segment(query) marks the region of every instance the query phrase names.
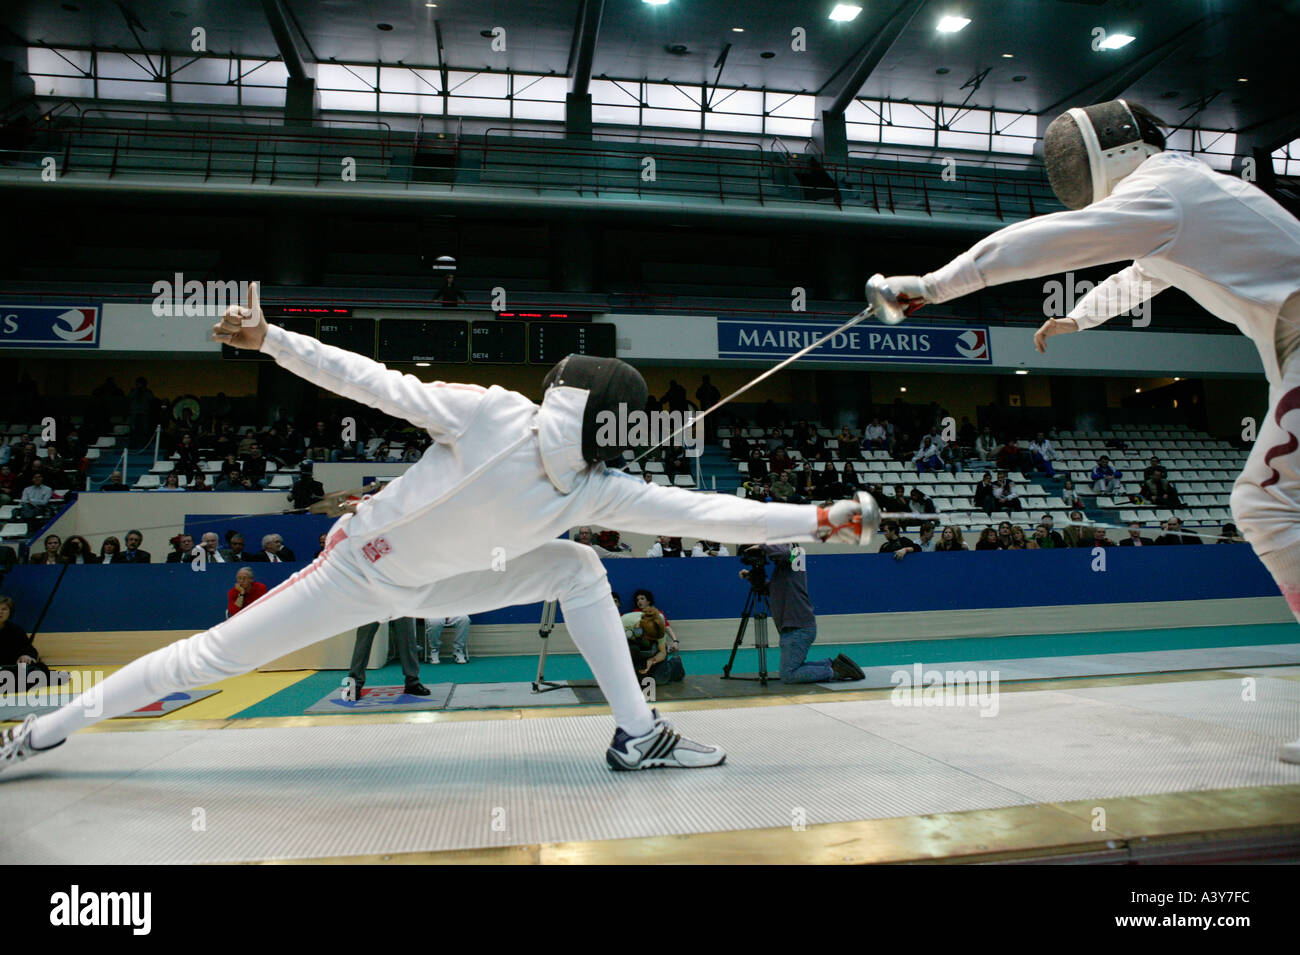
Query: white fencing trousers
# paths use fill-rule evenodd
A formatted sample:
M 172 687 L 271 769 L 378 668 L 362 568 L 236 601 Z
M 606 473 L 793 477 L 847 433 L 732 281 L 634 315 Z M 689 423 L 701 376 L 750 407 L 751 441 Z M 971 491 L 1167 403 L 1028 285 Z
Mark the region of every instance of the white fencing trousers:
M 1270 387 L 1268 415 L 1258 428 L 1255 443 L 1242 473 L 1235 482 L 1231 498 L 1232 513 L 1239 530 L 1271 573 L 1294 613 L 1300 618 L 1300 436 L 1300 355 L 1295 355 L 1285 365 L 1281 384 Z
M 453 616 L 554 599 L 559 601 L 572 639 L 587 661 L 612 710 L 617 724 L 635 736 L 649 731 L 653 721 L 628 654 L 624 632 L 602 564 L 591 548 L 569 541 L 551 541 L 509 562 L 503 570 L 466 573 L 419 588 L 398 587 L 376 579 L 359 554 L 359 541 L 342 539 L 309 565 L 234 616 L 205 631 L 138 658 L 59 710 L 39 718 L 34 728 L 33 745 L 50 746 L 84 726 L 138 709 L 171 693 L 195 688 L 247 672 L 297 649 L 369 622 L 404 616 Z

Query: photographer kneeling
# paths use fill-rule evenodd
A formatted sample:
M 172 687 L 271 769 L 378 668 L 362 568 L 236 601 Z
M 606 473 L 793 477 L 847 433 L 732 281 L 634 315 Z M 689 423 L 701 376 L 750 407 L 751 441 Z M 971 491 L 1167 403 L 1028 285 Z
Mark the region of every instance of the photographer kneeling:
M 779 634 L 781 655 L 780 666 L 780 680 L 786 684 L 864 679 L 864 673 L 858 665 L 844 654 L 839 654 L 836 658 L 810 662 L 805 659 L 816 638 L 816 621 L 807 587 L 806 554 L 798 544 L 756 545 L 742 549 L 742 559 L 750 568 L 740 571 L 740 577 L 750 581 L 752 586 L 767 588 L 773 622 Z M 764 581 L 766 562 L 769 558 L 773 562 L 769 581 Z
M 633 597 L 637 610 L 623 615 L 622 619 L 637 677 L 650 676 L 658 685 L 681 681 L 685 675 L 684 665 L 677 652 L 677 642 L 665 617 L 654 605 L 653 593 L 644 589 L 637 589 Z

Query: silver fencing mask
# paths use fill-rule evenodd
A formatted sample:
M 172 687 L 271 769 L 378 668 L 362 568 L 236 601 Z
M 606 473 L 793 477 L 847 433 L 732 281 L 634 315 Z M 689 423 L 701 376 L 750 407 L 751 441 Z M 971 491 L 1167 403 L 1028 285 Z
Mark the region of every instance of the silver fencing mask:
M 571 354 L 555 365 L 544 380 L 543 393 L 560 386 L 584 389 L 589 392 L 585 406 L 582 424 L 582 455 L 587 462 L 593 464 L 617 458 L 631 445 L 626 439 L 629 429 L 629 415 L 634 412 L 640 414 L 645 411 L 648 395 L 647 385 L 638 371 L 621 360 Z
M 1131 173 L 1148 157 L 1164 149 L 1165 140 L 1154 117 L 1138 106 L 1135 111 L 1122 99 L 1071 110 L 1059 116 L 1048 126 L 1043 139 L 1044 158 L 1051 188 L 1068 209 L 1076 210 L 1107 197 L 1119 181 Z

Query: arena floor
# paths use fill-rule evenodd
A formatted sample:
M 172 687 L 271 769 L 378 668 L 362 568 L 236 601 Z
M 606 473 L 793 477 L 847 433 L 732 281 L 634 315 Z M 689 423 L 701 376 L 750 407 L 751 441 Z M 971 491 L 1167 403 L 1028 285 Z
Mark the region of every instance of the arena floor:
M 313 680 L 336 685 L 338 674 L 253 674 L 216 685 L 223 691 L 159 719 L 106 721 L 0 778 L 0 863 L 427 862 L 710 862 L 1139 861 L 1178 857 L 1293 857 L 1300 842 L 1300 767 L 1276 760 L 1278 744 L 1300 735 L 1300 644 L 1261 641 L 1293 636 L 1293 628 L 1216 628 L 1226 646 L 1207 645 L 1212 627 L 1178 632 L 1197 646 L 1117 653 L 1000 657 L 996 641 L 980 641 L 986 655 L 932 664 L 942 670 L 998 668 L 1001 680 L 995 698 L 944 705 L 899 705 L 888 686 L 899 665 L 871 660 L 864 684 L 781 688 L 729 681 L 743 696 L 659 700 L 685 734 L 724 745 L 730 757 L 721 768 L 688 772 L 611 773 L 602 758 L 613 725 L 600 704 L 310 716 L 256 715 L 279 697 L 278 709 Z M 445 665 L 426 668 L 426 681 L 451 678 Z M 902 659 L 919 659 L 914 649 L 891 648 Z M 482 673 L 500 677 L 500 660 Z

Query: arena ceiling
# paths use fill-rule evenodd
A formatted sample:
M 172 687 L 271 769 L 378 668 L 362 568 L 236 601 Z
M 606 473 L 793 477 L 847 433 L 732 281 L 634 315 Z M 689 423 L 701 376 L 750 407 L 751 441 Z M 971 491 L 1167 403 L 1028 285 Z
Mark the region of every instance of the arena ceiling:
M 887 47 L 857 93 L 862 97 L 1053 114 L 1065 106 L 1123 94 L 1144 102 L 1176 124 L 1241 131 L 1267 126 L 1295 130 L 1297 110 L 1293 67 L 1287 65 L 1300 31 L 1300 0 L 926 0 Z M 580 0 L 381 0 L 8 0 L 0 9 L 0 41 L 11 44 L 188 53 L 194 26 L 205 28 L 208 52 L 272 58 L 280 54 L 264 7 L 281 6 L 301 33 L 307 56 L 322 61 L 438 66 L 437 31 L 441 31 L 444 64 L 453 69 L 505 69 L 522 72 L 572 74 Z M 642 0 L 605 0 L 592 66 L 592 76 L 834 94 L 852 73 L 854 65 L 900 9 L 911 7 L 901 0 L 851 0 L 862 12 L 848 23 L 828 19 L 838 0 L 671 0 L 656 6 Z M 1120 49 L 1093 50 L 1097 29 L 1135 38 Z M 940 33 L 935 25 L 950 14 L 970 18 L 960 32 Z M 495 51 L 484 32 L 505 29 L 505 51 Z M 791 49 L 795 28 L 806 30 L 806 50 Z

